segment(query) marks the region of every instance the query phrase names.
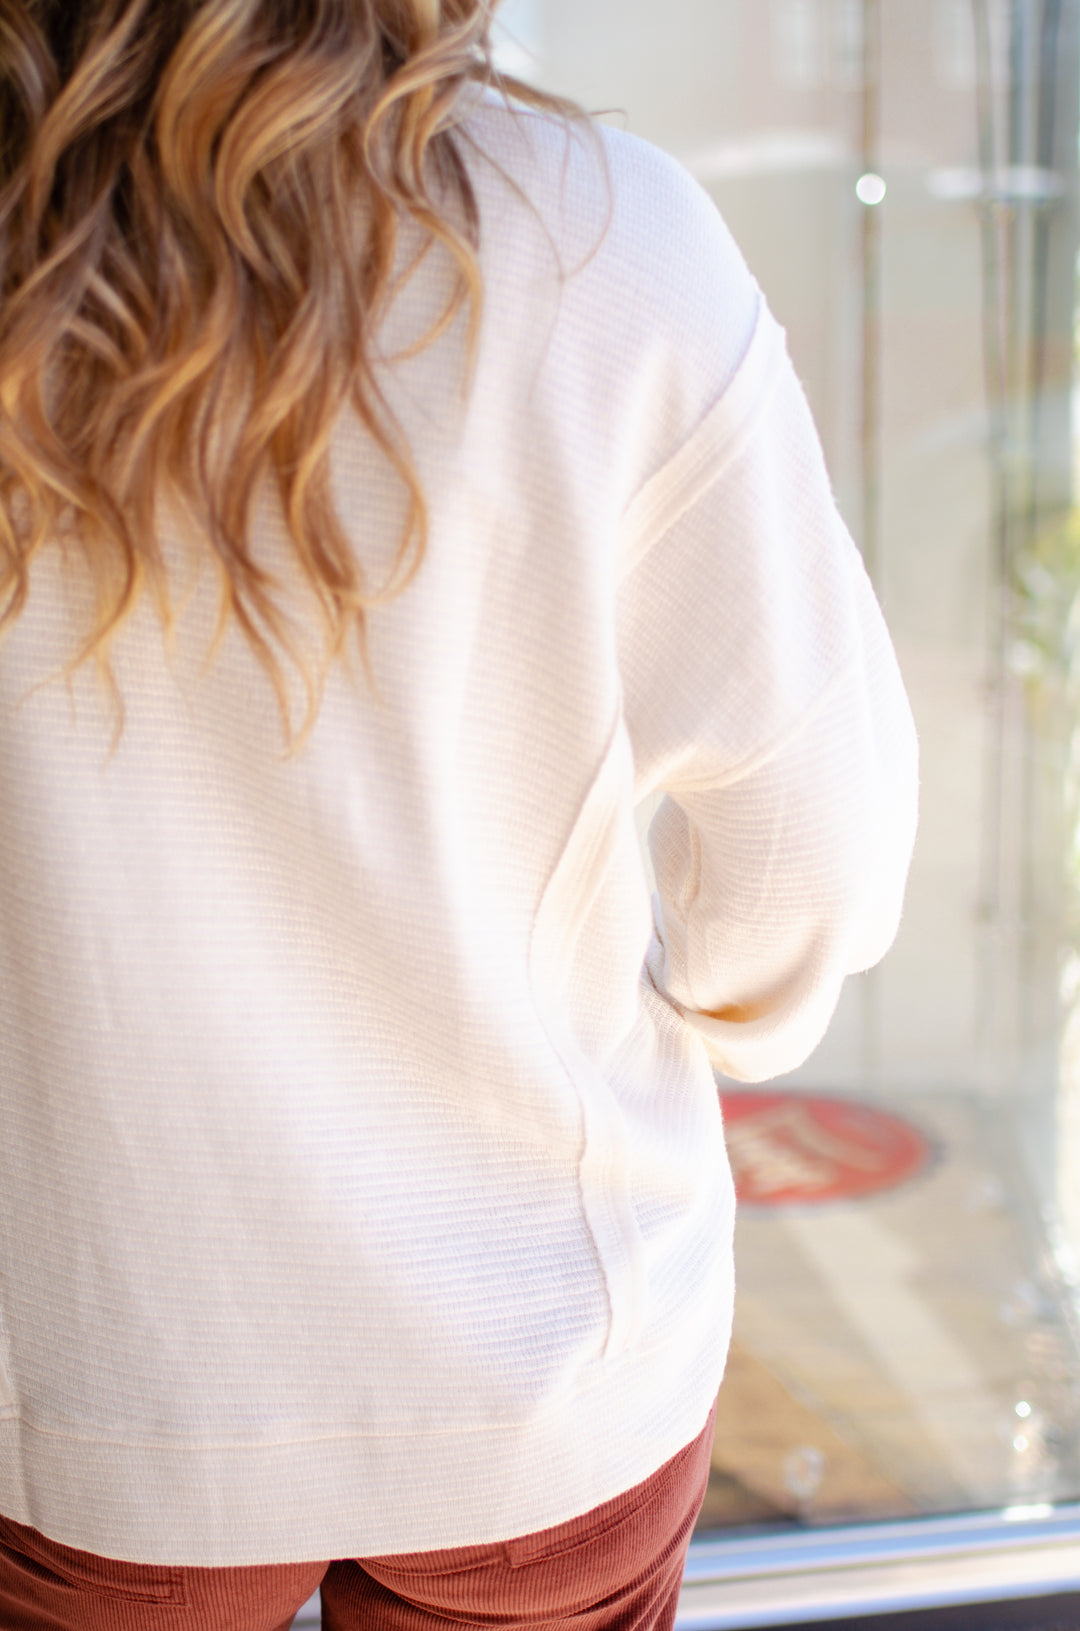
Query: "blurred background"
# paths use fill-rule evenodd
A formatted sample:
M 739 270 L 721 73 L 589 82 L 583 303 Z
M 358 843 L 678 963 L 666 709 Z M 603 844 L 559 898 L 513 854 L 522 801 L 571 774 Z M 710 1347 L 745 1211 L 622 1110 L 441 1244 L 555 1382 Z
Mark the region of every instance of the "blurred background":
M 849 983 L 828 1038 L 799 1073 L 756 1091 L 721 1083 L 740 1195 L 736 1334 L 721 1406 L 702 1533 L 773 1530 L 990 1509 L 1030 1515 L 1080 1497 L 1080 1300 L 1080 523 L 1075 500 L 1080 0 L 579 0 L 501 0 L 497 60 L 505 70 L 567 95 L 678 156 L 717 202 L 780 322 L 817 419 L 838 500 L 880 594 L 912 699 L 924 754 L 922 822 L 901 936 L 882 967 Z

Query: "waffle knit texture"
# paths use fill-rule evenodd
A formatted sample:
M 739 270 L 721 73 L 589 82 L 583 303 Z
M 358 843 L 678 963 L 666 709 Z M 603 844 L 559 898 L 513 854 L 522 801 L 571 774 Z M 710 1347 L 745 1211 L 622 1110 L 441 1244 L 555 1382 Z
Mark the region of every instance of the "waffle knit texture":
M 10 1631 L 216 1631 L 288 1631 L 299 1608 L 318 1590 L 323 1631 L 440 1631 L 449 1625 L 527 1627 L 532 1631 L 672 1631 L 687 1549 L 707 1485 L 715 1411 L 698 1438 L 636 1487 L 569 1522 L 494 1544 L 361 1559 L 223 1569 L 146 1565 L 106 1559 L 62 1545 L 0 1516 L 0 1624 Z
M 0 1512 L 72 1547 L 141 1563 L 236 1567 L 485 1544 L 569 1520 L 640 1482 L 698 1434 L 720 1380 L 733 1310 L 732 1195 L 713 1071 L 756 1081 L 798 1065 L 823 1034 L 845 976 L 878 960 L 894 937 L 914 834 L 914 729 L 885 625 L 833 500 L 813 425 L 778 328 L 709 199 L 676 164 L 639 140 L 485 102 L 470 115 L 463 148 L 479 196 L 485 303 L 474 377 L 465 388 L 465 322 L 410 356 L 450 289 L 448 266 L 433 252 L 403 288 L 380 335 L 386 392 L 413 449 L 432 517 L 427 557 L 413 585 L 370 615 L 369 643 L 376 688 L 338 666 L 308 744 L 287 759 L 270 685 L 235 629 L 209 667 L 215 575 L 160 522 L 185 607 L 169 652 L 148 601 L 123 628 L 114 663 L 127 710 L 122 738 L 91 668 L 57 679 L 85 627 L 87 585 L 58 548 L 39 557 L 26 610 L 0 644 Z M 354 422 L 342 420 L 333 446 L 337 505 L 374 582 L 393 560 L 404 506 L 395 479 Z M 260 509 L 253 548 L 305 620 L 280 517 L 269 499 Z M 636 802 L 666 792 L 650 833 L 658 890 L 651 906 L 633 819 Z

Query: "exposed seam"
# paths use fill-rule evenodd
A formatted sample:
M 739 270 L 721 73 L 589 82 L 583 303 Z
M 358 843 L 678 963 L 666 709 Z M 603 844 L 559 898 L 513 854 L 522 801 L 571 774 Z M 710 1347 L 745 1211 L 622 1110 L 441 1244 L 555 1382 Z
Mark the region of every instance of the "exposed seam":
M 782 333 L 762 303 L 748 348 L 732 380 L 691 436 L 630 500 L 621 518 L 626 537 L 620 559 L 618 575 L 619 587 L 643 563 L 685 512 L 709 490 L 740 456 L 771 404 L 781 373 L 780 364 L 784 355 Z M 763 366 L 764 372 L 750 409 L 726 428 L 722 422 L 733 414 L 732 397 L 745 391 L 756 367 Z M 768 346 L 770 350 L 760 366 L 757 355 Z
M 606 1329 L 600 1358 L 606 1365 L 623 1348 L 614 1343 L 619 1324 L 612 1283 L 611 1251 L 622 1252 L 629 1286 L 629 1329 L 633 1328 L 636 1305 L 635 1284 L 637 1276 L 621 1207 L 606 1196 L 603 1184 L 597 1185 L 595 1199 L 586 1191 L 584 1168 L 591 1149 L 595 1151 L 595 1128 L 591 1128 L 589 1107 L 557 1026 L 549 1023 L 549 1000 L 542 969 L 538 971 L 535 955 L 546 909 L 584 817 L 618 748 L 620 730 L 624 728 L 622 706 L 619 698 L 607 742 L 541 897 L 533 921 L 529 954 L 529 977 L 541 1024 L 571 1090 L 580 1120 L 581 1144 L 576 1171 L 581 1216 L 591 1244 L 606 1301 Z M 549 949 L 548 980 L 569 963 L 580 930 L 606 869 L 606 854 L 612 833 L 611 811 L 603 810 L 594 832 L 587 835 L 587 849 L 577 860 L 573 915 L 554 936 L 554 943 Z M 591 1214 L 602 1204 L 609 1243 L 608 1251 L 603 1247 Z M 593 1119 L 604 1111 L 594 1107 Z

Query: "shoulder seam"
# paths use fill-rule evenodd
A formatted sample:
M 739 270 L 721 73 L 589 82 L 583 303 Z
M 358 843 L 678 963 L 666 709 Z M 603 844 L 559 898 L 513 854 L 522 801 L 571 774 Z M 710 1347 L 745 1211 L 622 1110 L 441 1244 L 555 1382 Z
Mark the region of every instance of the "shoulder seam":
M 770 405 L 785 354 L 784 332 L 761 300 L 750 344 L 731 382 L 681 448 L 638 490 L 623 512 L 618 584 L 630 576 L 669 529 L 720 477 L 741 452 Z

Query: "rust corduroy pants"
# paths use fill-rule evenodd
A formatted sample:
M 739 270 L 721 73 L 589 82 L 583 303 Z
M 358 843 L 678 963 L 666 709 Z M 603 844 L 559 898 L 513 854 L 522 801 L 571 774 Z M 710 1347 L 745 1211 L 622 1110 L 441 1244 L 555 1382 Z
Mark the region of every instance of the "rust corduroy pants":
M 432 1631 L 478 1627 L 490 1631 L 671 1631 L 688 1542 L 705 1493 L 713 1431 L 712 1415 L 703 1433 L 646 1481 L 581 1517 L 545 1530 L 492 1545 L 329 1562 L 230 1568 L 172 1567 L 129 1563 L 75 1550 L 0 1515 L 0 1631 L 287 1631 L 299 1607 L 320 1588 L 324 1631 Z

